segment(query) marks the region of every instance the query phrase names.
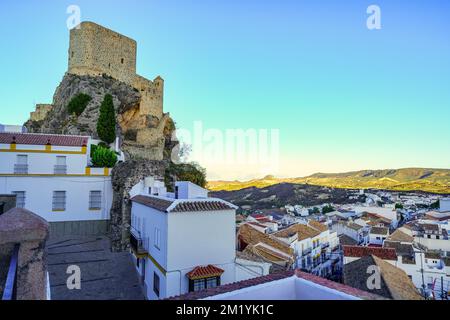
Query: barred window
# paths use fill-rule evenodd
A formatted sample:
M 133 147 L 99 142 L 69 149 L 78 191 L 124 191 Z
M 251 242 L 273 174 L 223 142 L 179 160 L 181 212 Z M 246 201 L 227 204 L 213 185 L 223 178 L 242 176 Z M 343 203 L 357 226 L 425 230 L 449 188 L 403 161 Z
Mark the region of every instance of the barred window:
M 53 211 L 65 211 L 66 209 L 66 191 L 54 191 L 53 194 L 53 201 L 52 208 L 53 206 Z
M 90 193 L 89 206 L 90 210 L 100 210 L 102 207 L 102 192 L 100 191 L 90 191 Z
M 26 195 L 25 191 L 13 191 L 15 192 L 11 192 L 16 195 L 16 207 L 19 208 L 25 208 L 25 195 Z

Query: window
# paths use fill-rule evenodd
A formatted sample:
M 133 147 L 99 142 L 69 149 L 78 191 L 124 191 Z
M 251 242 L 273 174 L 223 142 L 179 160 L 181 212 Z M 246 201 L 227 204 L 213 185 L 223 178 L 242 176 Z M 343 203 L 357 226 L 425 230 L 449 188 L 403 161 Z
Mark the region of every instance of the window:
M 17 174 L 28 174 L 28 156 L 26 155 L 17 155 L 16 161 L 17 161 L 14 168 L 14 173 Z
M 154 272 L 153 283 L 153 290 L 155 294 L 156 294 L 158 298 L 160 294 L 160 279 L 158 275 Z
M 154 238 L 154 246 L 158 249 L 160 249 L 160 243 L 161 233 L 160 229 L 156 228 L 155 227 Z
M 25 191 L 13 191 L 15 192 L 11 192 L 16 195 L 16 207 L 19 208 L 25 208 Z
M 436 236 L 436 239 L 440 239 L 440 236 Z
M 89 209 L 92 210 L 101 210 L 102 206 L 102 192 L 100 191 L 90 191 L 89 205 Z
M 57 174 L 67 174 L 66 156 L 57 156 L 56 159 L 56 164 L 54 169 L 54 173 Z
M 54 191 L 53 194 L 53 204 L 52 202 L 53 211 L 65 211 L 66 209 L 66 191 Z
M 191 292 L 195 292 L 206 289 L 210 288 L 214 288 L 218 286 L 220 286 L 220 277 L 210 277 L 212 278 L 197 279 L 193 280 L 189 280 L 189 291 Z
M 124 62 L 124 58 L 122 58 L 121 61 L 122 65 Z

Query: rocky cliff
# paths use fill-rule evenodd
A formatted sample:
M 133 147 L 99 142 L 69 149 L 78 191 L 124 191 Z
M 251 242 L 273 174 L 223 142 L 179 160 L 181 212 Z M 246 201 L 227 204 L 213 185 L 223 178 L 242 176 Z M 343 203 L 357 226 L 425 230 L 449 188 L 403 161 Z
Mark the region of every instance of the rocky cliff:
M 96 128 L 100 106 L 106 94 L 111 94 L 116 112 L 117 134 L 120 140 L 120 145 L 125 154 L 125 162 L 119 164 L 112 170 L 112 182 L 114 193 L 110 224 L 110 235 L 113 251 L 119 251 L 126 250 L 129 245 L 129 233 L 131 213 L 131 205 L 129 197 L 129 192 L 134 185 L 147 176 L 154 176 L 160 179 L 164 179 L 165 171 L 170 163 L 171 151 L 177 145 L 177 141 L 172 141 L 172 135 L 175 129 L 174 123 L 168 114 L 163 114 L 161 118 L 146 112 L 141 106 L 143 97 L 138 90 L 125 83 L 105 75 L 100 76 L 75 75 L 67 73 L 56 90 L 50 108 L 39 109 L 39 117 L 33 116 L 25 124 L 29 132 L 77 135 L 88 135 L 98 139 Z M 89 95 L 91 99 L 84 110 L 79 116 L 69 113 L 67 107 L 70 101 L 79 93 Z
M 161 119 L 142 111 L 141 104 L 142 96 L 138 90 L 127 84 L 105 75 L 100 77 L 84 76 L 75 75 L 67 73 L 62 80 L 55 92 L 51 106 L 40 120 L 29 119 L 25 124 L 29 132 L 44 133 L 53 133 L 75 135 L 88 135 L 98 139 L 96 127 L 99 114 L 100 105 L 107 93 L 112 94 L 117 118 L 117 133 L 121 140 L 122 149 L 126 155 L 127 159 L 158 160 L 169 159 L 170 151 L 175 144 L 171 142 L 171 137 L 175 128 L 172 120 L 168 114 L 164 114 Z M 67 107 L 72 98 L 80 93 L 86 94 L 92 98 L 83 112 L 78 116 L 69 113 Z M 136 140 L 138 135 L 140 139 Z

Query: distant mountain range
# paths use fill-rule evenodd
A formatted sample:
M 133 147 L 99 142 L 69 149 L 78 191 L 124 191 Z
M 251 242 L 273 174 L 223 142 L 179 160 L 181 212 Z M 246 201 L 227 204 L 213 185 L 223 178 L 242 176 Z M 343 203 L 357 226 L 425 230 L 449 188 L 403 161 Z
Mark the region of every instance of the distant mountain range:
M 403 169 L 366 170 L 343 173 L 317 173 L 306 177 L 296 178 L 277 178 L 273 176 L 267 176 L 261 179 L 256 179 L 242 182 L 240 181 L 209 181 L 208 188 L 213 191 L 230 191 L 253 187 L 262 188 L 282 183 L 305 184 L 337 188 L 358 189 L 381 189 L 397 191 L 421 191 L 445 194 L 450 194 L 450 169 L 405 168 Z

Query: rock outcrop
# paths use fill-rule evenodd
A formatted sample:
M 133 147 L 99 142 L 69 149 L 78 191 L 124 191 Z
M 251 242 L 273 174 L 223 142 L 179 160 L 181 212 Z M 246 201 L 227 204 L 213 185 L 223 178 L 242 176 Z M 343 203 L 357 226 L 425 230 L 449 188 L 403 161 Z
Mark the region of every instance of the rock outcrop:
M 129 193 L 133 186 L 137 184 L 142 179 L 149 176 L 153 176 L 158 179 L 163 179 L 168 162 L 164 161 L 131 160 L 119 164 L 115 167 L 112 173 L 112 185 L 114 193 L 112 206 L 111 213 L 110 234 L 113 251 L 122 251 L 129 248 L 129 233 L 131 221 L 131 202 Z
M 119 164 L 112 170 L 112 183 L 114 191 L 110 230 L 114 251 L 125 250 L 129 244 L 130 209 L 129 190 L 142 179 L 151 175 L 162 178 L 170 162 L 172 150 L 178 143 L 171 138 L 176 127 L 168 113 L 163 113 L 164 81 L 159 75 L 153 81 L 136 74 L 136 59 L 137 43 L 132 39 L 92 22 L 82 22 L 78 27 L 71 30 L 68 63 L 69 67 L 54 95 L 52 104 L 38 105 L 25 125 L 30 133 L 47 133 L 75 135 L 88 135 L 98 140 L 97 123 L 100 112 L 100 106 L 106 94 L 110 94 L 113 98 L 114 107 L 116 112 L 116 130 L 121 149 L 125 155 L 125 162 Z M 91 98 L 84 110 L 72 115 L 68 110 L 68 106 L 71 100 L 81 92 Z
M 163 114 L 162 118 L 143 113 L 140 109 L 142 96 L 139 91 L 127 84 L 105 75 L 100 77 L 84 75 L 75 75 L 67 73 L 58 87 L 54 95 L 52 106 L 45 115 L 38 121 L 31 119 L 25 124 L 29 132 L 50 133 L 77 135 L 87 135 L 99 139 L 96 128 L 100 106 L 106 93 L 112 95 L 116 113 L 117 133 L 120 139 L 122 150 L 125 154 L 125 162 L 119 164 L 112 170 L 112 182 L 114 193 L 110 224 L 110 234 L 113 252 L 125 250 L 129 247 L 129 233 L 131 214 L 131 203 L 129 199 L 129 192 L 134 185 L 147 176 L 153 176 L 163 179 L 165 171 L 169 164 L 172 150 L 178 143 L 171 139 L 176 126 L 168 114 Z M 80 93 L 87 94 L 92 98 L 82 113 L 78 116 L 68 113 L 67 106 L 72 98 Z

